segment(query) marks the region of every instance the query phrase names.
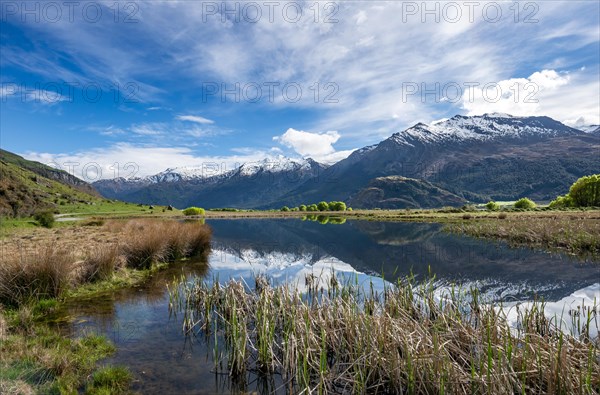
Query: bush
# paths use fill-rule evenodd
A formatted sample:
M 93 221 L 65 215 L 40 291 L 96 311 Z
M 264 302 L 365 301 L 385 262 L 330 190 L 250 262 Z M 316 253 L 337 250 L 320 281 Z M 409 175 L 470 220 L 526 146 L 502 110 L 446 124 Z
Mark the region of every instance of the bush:
M 46 211 L 41 211 L 37 212 L 34 216 L 34 219 L 42 226 L 47 228 L 51 228 L 54 226 L 55 220 L 53 212 L 49 210 L 44 210 Z
M 185 216 L 202 215 L 206 214 L 205 213 L 205 210 L 202 208 L 194 207 L 191 207 L 184 209 L 183 212 Z
M 302 204 L 302 205 L 299 206 L 299 210 L 301 211 L 305 211 L 307 210 L 307 206 Z
M 505 219 L 507 218 L 507 214 L 503 212 L 504 213 L 500 213 L 498 216 L 498 219 Z
M 332 211 L 346 211 L 346 204 L 343 202 L 332 202 L 330 203 L 329 204 L 329 209 Z
M 562 208 L 575 207 L 575 204 L 570 196 L 568 194 L 564 196 L 558 196 L 555 200 L 551 201 L 548 207 L 552 209 Z
M 289 212 L 290 210 L 288 206 L 283 206 L 280 210 L 280 211 L 285 212 Z
M 521 198 L 515 202 L 514 206 L 516 209 L 520 209 L 529 210 L 535 208 L 536 206 L 535 202 L 527 198 Z
M 353 211 L 353 208 L 351 207 L 347 207 L 346 211 Z
M 306 208 L 308 209 L 307 210 L 312 212 L 316 211 L 319 211 L 317 206 L 316 204 L 312 204 Z
M 329 204 L 327 202 L 323 201 L 322 201 L 318 203 L 317 206 L 318 211 L 328 211 L 329 209 Z
M 489 201 L 485 206 L 487 210 L 492 211 L 497 211 L 500 209 L 500 205 L 497 203 L 493 201 Z

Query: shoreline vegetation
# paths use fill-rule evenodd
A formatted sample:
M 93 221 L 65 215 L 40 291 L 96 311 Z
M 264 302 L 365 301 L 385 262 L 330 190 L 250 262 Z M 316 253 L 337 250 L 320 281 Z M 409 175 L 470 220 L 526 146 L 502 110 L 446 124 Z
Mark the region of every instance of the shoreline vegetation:
M 198 280 L 194 283 L 176 282 L 169 287 L 171 312 L 183 315 L 183 331 L 188 335 L 203 338 L 211 349 L 215 372 L 229 375 L 240 391 L 246 391 L 248 373 L 271 385 L 266 391 L 284 390 L 288 393 L 406 393 L 498 394 L 523 393 L 590 394 L 600 392 L 599 342 L 589 336 L 590 324 L 595 323 L 597 306 L 587 306 L 578 318 L 583 331 L 578 338 L 565 334 L 555 320 L 545 317 L 543 302 L 535 301 L 529 309 L 516 308 L 517 322 L 511 325 L 503 309 L 480 302 L 476 288 L 466 293 L 453 288 L 441 295 L 436 294 L 433 279 L 416 285 L 411 278 L 401 279 L 378 294 L 372 285 L 363 287 L 356 283 L 340 284 L 333 274 L 326 284 L 319 284 L 319 278 L 306 277 L 308 293 L 303 294 L 287 285 L 272 287 L 267 278 L 257 276 L 254 289 L 241 282 L 232 280 L 225 285 Z
M 210 249 L 211 229 L 199 221 L 187 222 L 145 219 L 131 219 L 126 221 L 106 221 L 100 220 L 52 229 L 41 228 L 23 233 L 17 232 L 0 241 L 2 255 L 0 265 L 0 393 L 76 393 L 84 388 L 89 394 L 124 393 L 128 391 L 131 376 L 125 368 L 117 366 L 96 366 L 97 362 L 113 353 L 116 349 L 104 336 L 88 335 L 75 339 L 64 336 L 47 318 L 60 307 L 61 302 L 77 298 L 90 297 L 119 288 L 140 284 L 170 262 L 195 257 L 206 257 Z
M 125 368 L 117 366 L 97 366 L 97 362 L 114 352 L 114 346 L 104 337 L 88 335 L 75 339 L 62 335 L 45 318 L 58 309 L 62 301 L 77 298 L 93 297 L 105 292 L 142 283 L 171 261 L 191 255 L 207 253 L 210 231 L 204 224 L 206 219 L 262 219 L 295 218 L 327 224 L 341 224 L 348 220 L 441 223 L 447 231 L 505 241 L 512 245 L 547 249 L 582 256 L 600 256 L 600 209 L 538 208 L 531 210 L 481 210 L 473 207 L 411 210 L 359 210 L 331 212 L 297 211 L 207 210 L 198 215 L 184 216 L 181 211 L 141 206 L 138 212 L 127 211 L 74 213 L 64 213 L 47 229 L 32 219 L 2 220 L 0 280 L 0 393 L 69 393 L 84 389 L 88 393 L 127 393 L 131 376 Z M 457 388 L 451 382 L 457 371 L 451 359 L 412 360 L 404 382 L 416 393 L 420 390 Z M 527 388 L 544 388 L 566 393 L 575 385 L 571 374 L 576 365 L 566 370 L 544 358 L 558 378 L 539 378 Z M 488 381 L 468 379 L 478 388 L 485 389 L 507 384 L 507 378 L 498 373 L 494 358 L 504 358 L 499 344 L 493 343 L 493 364 Z M 340 387 L 340 381 L 320 376 L 310 367 L 316 360 L 307 361 L 304 384 L 330 390 Z M 438 334 L 432 328 L 414 327 L 420 331 L 431 330 L 427 342 L 440 346 L 451 340 L 449 326 Z M 364 364 L 345 385 L 355 385 L 355 379 L 363 389 L 373 384 Z M 569 339 L 561 339 L 556 337 L 542 339 L 532 335 L 539 347 L 554 347 L 557 342 L 577 348 Z M 584 393 L 599 393 L 598 366 L 593 365 L 592 378 L 578 383 L 593 389 Z M 565 349 L 548 348 L 550 354 L 564 362 Z M 348 322 L 368 328 L 368 317 L 361 313 L 361 321 Z M 512 347 L 523 344 L 504 335 L 496 341 L 513 341 Z M 411 345 L 415 357 L 430 357 L 431 349 L 422 355 Z M 598 344 L 586 354 L 598 359 Z M 313 332 L 306 340 L 309 344 L 322 334 Z M 433 373 L 438 369 L 451 369 L 439 377 Z M 482 362 L 477 359 L 475 369 L 481 376 Z M 379 317 L 373 323 L 388 325 L 386 320 Z M 581 381 L 590 374 L 579 370 Z M 430 371 L 413 370 L 420 364 Z M 530 371 L 518 380 L 530 380 Z M 377 332 L 379 337 L 375 342 L 382 341 L 385 334 Z M 430 381 L 444 376 L 443 383 Z M 383 369 L 369 375 L 384 375 Z M 454 321 L 460 330 L 465 323 Z M 502 382 L 489 384 L 495 377 Z M 343 363 L 336 368 L 341 373 Z M 441 315 L 446 320 L 455 318 Z

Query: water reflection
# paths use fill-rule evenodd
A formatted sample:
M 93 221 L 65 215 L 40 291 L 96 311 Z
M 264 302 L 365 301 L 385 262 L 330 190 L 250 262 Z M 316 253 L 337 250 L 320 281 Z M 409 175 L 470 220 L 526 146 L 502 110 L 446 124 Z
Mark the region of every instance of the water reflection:
M 118 347 L 117 353 L 105 362 L 128 365 L 136 377 L 133 390 L 143 393 L 227 393 L 239 391 L 240 387 L 225 376 L 213 373 L 212 351 L 199 339 L 187 338 L 183 335 L 181 317 L 169 317 L 168 298 L 166 285 L 175 278 L 191 279 L 201 277 L 226 281 L 230 278 L 243 279 L 252 286 L 255 274 L 264 273 L 275 283 L 293 282 L 302 289 L 307 274 L 324 275 L 323 285 L 333 270 L 340 280 L 372 285 L 375 290 L 382 290 L 384 282 L 379 275 L 390 281 L 413 273 L 422 279 L 434 272 L 440 286 L 454 282 L 478 288 L 492 300 L 500 298 L 514 302 L 529 300 L 534 292 L 551 302 L 550 308 L 557 310 L 562 299 L 570 296 L 600 299 L 600 273 L 598 265 L 583 264 L 571 258 L 523 249 L 509 249 L 505 245 L 444 233 L 439 225 L 415 223 L 390 223 L 347 221 L 343 224 L 314 220 L 212 220 L 207 222 L 213 229 L 213 251 L 208 260 L 210 269 L 202 262 L 179 263 L 157 274 L 142 286 L 105 294 L 90 300 L 73 301 L 62 314 L 74 319 L 63 329 L 74 336 L 88 331 L 107 335 Z M 254 377 L 245 377 L 244 390 L 260 391 L 275 383 L 265 383 Z

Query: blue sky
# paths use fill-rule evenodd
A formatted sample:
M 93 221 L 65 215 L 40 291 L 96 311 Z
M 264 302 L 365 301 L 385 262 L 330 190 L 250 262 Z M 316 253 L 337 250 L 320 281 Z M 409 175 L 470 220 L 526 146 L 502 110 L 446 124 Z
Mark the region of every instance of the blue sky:
M 430 122 L 457 114 L 510 113 L 514 115 L 547 115 L 573 126 L 600 123 L 600 3 L 596 1 L 542 2 L 395 2 L 352 1 L 338 2 L 174 2 L 1 2 L 0 142 L 3 148 L 46 163 L 55 163 L 90 181 L 97 175 L 82 173 L 86 163 L 98 164 L 104 178 L 129 174 L 134 167 L 137 175 L 150 175 L 170 167 L 218 163 L 226 170 L 237 164 L 279 155 L 311 157 L 330 164 L 343 158 L 354 149 L 377 142 L 417 122 Z

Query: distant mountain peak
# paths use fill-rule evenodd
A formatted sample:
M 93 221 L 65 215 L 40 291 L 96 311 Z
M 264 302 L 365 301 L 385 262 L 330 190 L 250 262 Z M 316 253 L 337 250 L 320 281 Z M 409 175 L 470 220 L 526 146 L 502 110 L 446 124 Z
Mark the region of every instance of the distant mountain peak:
M 543 116 L 515 116 L 503 113 L 487 113 L 482 115 L 472 116 L 456 115 L 449 119 L 436 121 L 429 124 L 419 123 L 401 132 L 395 133 L 389 138 L 397 144 L 412 146 L 417 143 L 433 143 L 479 141 L 491 140 L 498 138 L 519 138 L 533 136 L 555 136 L 561 134 L 577 133 L 578 130 L 567 126 L 551 118 Z

